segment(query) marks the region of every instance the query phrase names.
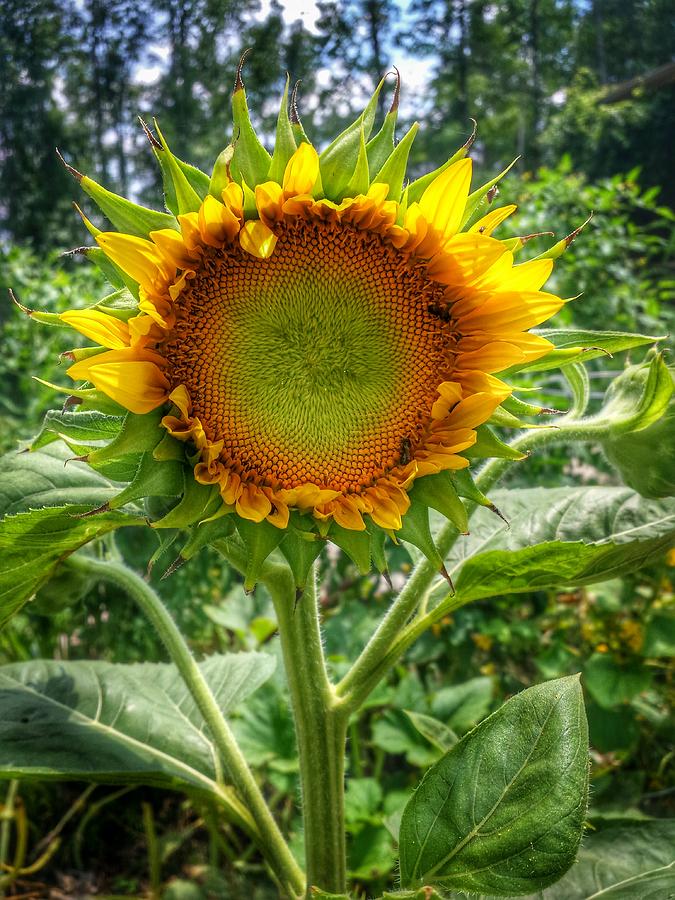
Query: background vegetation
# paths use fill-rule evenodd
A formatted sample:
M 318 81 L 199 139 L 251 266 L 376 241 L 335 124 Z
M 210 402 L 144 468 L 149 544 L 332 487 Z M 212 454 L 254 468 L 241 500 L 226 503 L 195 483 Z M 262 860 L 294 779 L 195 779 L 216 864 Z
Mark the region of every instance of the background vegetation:
M 666 0 L 440 0 L 325 2 L 298 7 L 247 0 L 6 0 L 0 10 L 0 450 L 7 452 L 36 432 L 55 395 L 30 377 L 66 383 L 58 355 L 68 349 L 66 332 L 36 326 L 10 306 L 5 288 L 11 286 L 28 307 L 55 310 L 91 303 L 103 294 L 103 281 L 76 256 L 58 255 L 84 242 L 81 224 L 70 205 L 78 190 L 53 153 L 58 145 L 71 163 L 107 186 L 155 205 L 161 191 L 147 142 L 134 117 L 156 115 L 177 154 L 207 169 L 228 138 L 229 95 L 240 50 L 252 47 L 245 72 L 250 105 L 264 132 L 271 135 L 285 70 L 302 82 L 299 104 L 304 123 L 316 143 L 326 143 L 393 62 L 400 62 L 403 86 L 401 128 L 418 118 L 424 126 L 413 151 L 415 173 L 438 166 L 470 134 L 472 116 L 480 125 L 473 157 L 486 174 L 504 166 L 519 152 L 524 158 L 502 189 L 502 201 L 519 203 L 518 233 L 572 230 L 594 210 L 594 221 L 559 264 L 552 287 L 566 297 L 584 293 L 561 315 L 560 324 L 661 335 L 673 332 L 675 287 L 672 147 L 675 140 L 675 7 Z M 439 756 L 442 736 L 428 734 L 429 714 L 460 735 L 511 694 L 536 681 L 580 670 L 585 673 L 593 762 L 592 822 L 675 815 L 673 725 L 668 716 L 675 694 L 668 658 L 675 648 L 672 554 L 651 570 L 576 592 L 550 591 L 474 603 L 413 646 L 401 668 L 351 728 L 348 821 L 352 838 L 350 868 L 371 897 L 393 880 L 395 820 L 420 772 Z M 54 847 L 54 856 L 12 891 L 27 897 L 110 895 L 176 898 L 267 896 L 258 858 L 212 828 L 208 811 L 176 795 L 148 789 L 25 784 L 19 790 L 27 811 L 29 860 Z M 164 659 L 159 642 L 127 599 L 104 586 L 57 606 L 53 595 L 28 608 L 0 636 L 0 663 L 43 657 L 127 662 Z M 275 653 L 273 614 L 263 591 L 246 599 L 237 580 L 215 555 L 202 555 L 164 582 L 151 576 L 197 651 L 266 647 Z M 280 676 L 250 699 L 237 720 L 238 735 L 259 770 L 282 821 L 297 832 L 297 789 L 292 725 Z M 390 589 L 380 578 L 359 578 L 344 557 L 325 559 L 331 590 L 324 598 L 329 652 L 336 668 L 355 655 L 386 605 Z M 559 450 L 517 466 L 512 480 L 521 485 L 619 481 L 599 450 Z M 156 549 L 152 535 L 129 529 L 121 549 L 140 571 Z M 598 400 L 621 359 L 604 361 L 592 371 L 594 397 Z M 546 384 L 550 405 L 566 406 L 565 385 L 553 379 Z M 410 564 L 399 549 L 391 560 L 394 581 Z M 533 254 L 546 246 L 546 238 L 535 238 Z M 391 700 L 406 713 L 388 711 Z

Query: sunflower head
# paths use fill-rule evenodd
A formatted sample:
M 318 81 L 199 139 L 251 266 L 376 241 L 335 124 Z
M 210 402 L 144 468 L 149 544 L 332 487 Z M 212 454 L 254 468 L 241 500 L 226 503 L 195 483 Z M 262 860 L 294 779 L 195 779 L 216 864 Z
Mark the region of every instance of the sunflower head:
M 117 291 L 92 308 L 65 312 L 59 320 L 96 342 L 94 349 L 75 351 L 69 377 L 86 384 L 73 393 L 86 404 L 112 403 L 127 416 L 113 444 L 86 454 L 91 464 L 110 464 L 133 452 L 139 468 L 117 503 L 163 494 L 182 499 L 152 523 L 156 528 L 193 528 L 184 557 L 202 544 L 236 528 L 246 548 L 250 583 L 265 557 L 280 544 L 300 583 L 326 537 L 345 549 L 364 571 L 373 559 L 381 565 L 384 534 L 409 541 L 443 567 L 429 530 L 428 508 L 437 509 L 464 531 L 467 517 L 459 495 L 477 497 L 467 470 L 471 459 L 500 451 L 486 424 L 512 389 L 493 374 L 534 360 L 550 350 L 548 341 L 527 331 L 556 312 L 564 301 L 542 290 L 558 250 L 515 265 L 522 238 L 497 239 L 492 234 L 516 207 L 489 208 L 500 176 L 472 191 L 471 137 L 441 168 L 410 182 L 405 174 L 417 123 L 395 144 L 398 93 L 377 134 L 372 134 L 382 82 L 360 116 L 321 153 L 310 143 L 285 89 L 271 155 L 252 129 L 240 71 L 233 92 L 233 141 L 218 157 L 210 176 L 174 156 L 156 123 L 154 132 L 144 126 L 163 174 L 166 212 L 136 206 L 70 169 L 116 230 L 101 232 L 82 215 L 98 246 L 87 252 L 107 273 Z

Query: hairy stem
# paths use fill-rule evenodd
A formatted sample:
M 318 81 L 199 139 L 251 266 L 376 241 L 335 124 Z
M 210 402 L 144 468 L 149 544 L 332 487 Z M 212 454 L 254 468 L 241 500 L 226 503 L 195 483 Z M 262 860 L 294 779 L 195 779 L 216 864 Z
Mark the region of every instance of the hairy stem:
M 71 557 L 71 563 L 97 577 L 115 583 L 134 599 L 155 627 L 200 711 L 207 725 L 227 771 L 245 806 L 223 794 L 223 799 L 234 819 L 244 826 L 249 818 L 254 821 L 259 843 L 276 875 L 290 896 L 300 896 L 304 890 L 304 877 L 293 857 L 236 742 L 233 734 L 183 636 L 157 594 L 145 581 L 124 565 L 85 557 Z
M 289 590 L 271 590 L 276 610 L 286 672 L 294 715 L 300 766 L 308 891 L 313 886 L 332 893 L 344 893 L 346 889 L 346 860 L 344 806 L 344 764 L 348 715 L 336 702 L 335 694 L 327 673 L 321 638 L 316 584 L 313 576 L 296 605 L 292 582 Z

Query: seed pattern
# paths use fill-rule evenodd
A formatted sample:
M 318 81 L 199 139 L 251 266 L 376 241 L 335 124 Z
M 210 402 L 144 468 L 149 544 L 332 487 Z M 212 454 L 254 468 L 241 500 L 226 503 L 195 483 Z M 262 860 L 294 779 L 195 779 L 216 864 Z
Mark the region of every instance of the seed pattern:
M 397 465 L 405 463 L 423 439 L 439 384 L 451 375 L 455 338 L 448 315 L 439 315 L 439 309 L 447 309 L 443 286 L 427 277 L 424 261 L 397 250 L 379 235 L 344 224 L 296 218 L 276 226 L 278 240 L 272 257 L 263 260 L 246 253 L 235 243 L 219 249 L 206 248 L 198 270 L 177 300 L 177 322 L 162 348 L 172 385 L 184 384 L 210 441 L 223 441 L 221 460 L 244 480 L 278 489 L 293 488 L 308 483 L 349 493 L 367 488 Z

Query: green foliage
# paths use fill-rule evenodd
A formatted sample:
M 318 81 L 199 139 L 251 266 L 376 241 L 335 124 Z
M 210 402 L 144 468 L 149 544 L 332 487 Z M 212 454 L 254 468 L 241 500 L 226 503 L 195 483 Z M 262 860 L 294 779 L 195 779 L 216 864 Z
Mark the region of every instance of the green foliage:
M 557 314 L 556 323 L 591 329 L 611 323 L 611 329 L 655 335 L 673 333 L 673 285 L 671 261 L 675 239 L 675 217 L 671 209 L 658 203 L 658 189 L 643 190 L 641 183 L 643 179 L 639 169 L 593 183 L 575 168 L 570 158 L 566 156 L 554 169 L 538 169 L 536 177 L 508 178 L 502 183 L 503 201 L 518 203 L 517 234 L 525 235 L 557 229 L 559 234 L 570 231 L 582 224 L 593 211 L 593 218 L 557 267 L 546 287 L 563 297 L 579 297 Z M 509 236 L 509 222 L 500 228 L 500 237 Z M 552 239 L 536 238 L 536 246 L 545 246 Z M 533 242 L 526 245 L 523 255 L 527 253 Z
M 513 698 L 461 740 L 428 771 L 403 814 L 399 838 L 402 885 L 406 887 L 432 883 L 441 887 L 491 892 L 507 896 L 545 887 L 557 880 L 573 863 L 581 835 L 588 781 L 587 730 L 579 681 L 572 678 L 535 686 Z
M 672 475 L 675 470 L 675 404 L 672 395 L 675 378 L 674 370 L 661 363 L 659 384 L 650 371 L 660 364 L 654 359 L 650 365 L 644 364 L 628 368 L 610 384 L 605 399 L 604 408 L 615 409 L 630 417 L 629 427 L 612 427 L 603 442 L 603 448 L 609 460 L 618 470 L 624 482 L 646 497 L 657 498 L 675 495 L 675 482 Z M 652 394 L 649 405 L 651 410 L 645 415 L 645 396 Z M 657 390 L 661 396 L 657 399 Z
M 3 777 L 46 778 L 74 778 L 113 783 L 141 783 L 208 792 L 218 798 L 223 790 L 217 784 L 221 774 L 214 768 L 215 752 L 200 715 L 174 666 L 166 664 L 139 664 L 128 666 L 99 662 L 34 661 L 0 667 L 0 704 L 1 714 L 0 767 Z M 265 682 L 274 669 L 274 659 L 268 655 L 239 653 L 209 657 L 202 669 L 222 708 L 229 711 Z

